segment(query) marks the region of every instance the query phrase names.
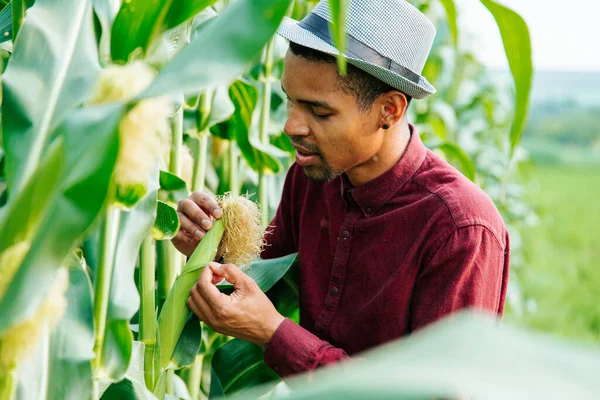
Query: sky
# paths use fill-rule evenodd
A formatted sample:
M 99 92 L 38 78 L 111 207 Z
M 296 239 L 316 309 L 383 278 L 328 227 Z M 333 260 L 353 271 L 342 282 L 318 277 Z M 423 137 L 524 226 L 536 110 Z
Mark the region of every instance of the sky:
M 534 66 L 539 70 L 580 71 L 600 71 L 600 0 L 498 0 L 498 2 L 518 12 L 528 24 L 532 41 Z M 459 14 L 459 27 L 462 28 L 461 34 L 471 48 L 475 48 L 480 59 L 491 68 L 508 68 L 499 32 L 491 13 L 477 0 L 456 0 Z

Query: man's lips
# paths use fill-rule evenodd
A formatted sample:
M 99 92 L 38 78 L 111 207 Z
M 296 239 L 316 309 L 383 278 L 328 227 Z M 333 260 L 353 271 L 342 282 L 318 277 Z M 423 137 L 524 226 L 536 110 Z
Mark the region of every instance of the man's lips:
M 295 146 L 294 147 L 296 150 L 296 162 L 301 166 L 307 166 L 316 162 L 318 159 L 320 157 L 318 153 L 314 153 L 307 150 L 301 147 Z

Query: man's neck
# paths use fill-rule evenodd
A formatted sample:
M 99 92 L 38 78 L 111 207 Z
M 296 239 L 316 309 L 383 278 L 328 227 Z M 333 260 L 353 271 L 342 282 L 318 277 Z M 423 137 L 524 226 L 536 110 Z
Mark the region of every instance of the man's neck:
M 347 171 L 346 174 L 352 185 L 356 187 L 363 185 L 372 180 L 378 177 L 392 168 L 400 159 L 406 150 L 411 135 L 409 126 L 407 122 L 396 124 L 396 128 L 385 133 L 386 136 L 378 153 L 369 160 Z

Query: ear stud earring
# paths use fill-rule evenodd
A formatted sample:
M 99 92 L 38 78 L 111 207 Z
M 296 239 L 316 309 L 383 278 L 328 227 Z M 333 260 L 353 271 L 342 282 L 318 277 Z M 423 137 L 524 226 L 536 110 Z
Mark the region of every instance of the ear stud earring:
M 385 130 L 389 129 L 389 125 L 387 124 L 385 124 L 381 127 Z

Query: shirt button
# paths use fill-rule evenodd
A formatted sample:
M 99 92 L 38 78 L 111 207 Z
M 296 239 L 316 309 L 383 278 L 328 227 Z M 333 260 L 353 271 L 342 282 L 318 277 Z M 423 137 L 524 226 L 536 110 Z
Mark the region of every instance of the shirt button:
M 341 235 L 342 238 L 344 239 L 348 239 L 350 237 L 350 233 L 347 231 L 343 231 Z
M 331 292 L 333 295 L 337 295 L 338 291 L 338 288 L 337 287 L 333 287 L 331 291 Z
M 372 208 L 368 207 L 367 208 L 366 206 L 365 211 L 367 214 L 371 214 L 372 212 Z

